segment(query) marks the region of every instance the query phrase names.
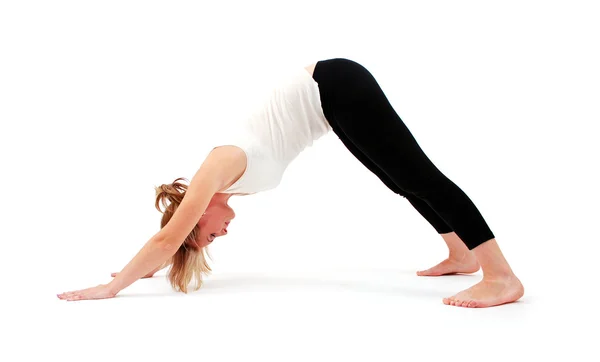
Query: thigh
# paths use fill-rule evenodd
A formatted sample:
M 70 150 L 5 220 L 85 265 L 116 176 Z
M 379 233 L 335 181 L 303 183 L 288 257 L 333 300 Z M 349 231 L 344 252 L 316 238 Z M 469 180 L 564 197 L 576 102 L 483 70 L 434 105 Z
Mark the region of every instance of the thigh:
M 418 191 L 420 185 L 443 175 L 425 154 L 412 134 L 391 105 L 383 91 L 371 73 L 361 65 L 353 61 L 345 59 L 339 59 L 330 64 L 331 78 L 331 87 L 328 112 L 333 121 L 337 126 L 357 148 L 390 177 L 397 186 L 409 192 Z
M 405 191 L 404 191 L 394 183 L 392 179 L 376 164 L 365 154 L 361 150 L 361 149 L 354 145 L 350 139 L 336 126 L 332 128 L 340 140 L 344 145 L 353 155 L 357 159 L 368 169 L 380 179 L 389 189 L 395 193 L 405 197 L 407 196 Z

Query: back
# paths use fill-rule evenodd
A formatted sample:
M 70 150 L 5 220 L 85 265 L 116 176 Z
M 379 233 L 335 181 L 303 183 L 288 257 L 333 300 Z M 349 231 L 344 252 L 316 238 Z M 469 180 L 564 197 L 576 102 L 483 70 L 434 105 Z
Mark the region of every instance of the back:
M 235 180 L 228 188 L 219 192 L 251 194 L 275 188 L 279 184 L 288 165 L 307 147 L 312 146 L 313 142 L 331 130 L 331 128 L 325 118 L 321 106 L 318 86 L 306 68 L 298 66 L 290 69 L 276 80 L 263 99 L 256 104 L 245 119 L 237 127 L 229 129 L 220 139 L 216 145 L 229 145 L 238 146 L 246 155 L 245 169 L 231 178 Z

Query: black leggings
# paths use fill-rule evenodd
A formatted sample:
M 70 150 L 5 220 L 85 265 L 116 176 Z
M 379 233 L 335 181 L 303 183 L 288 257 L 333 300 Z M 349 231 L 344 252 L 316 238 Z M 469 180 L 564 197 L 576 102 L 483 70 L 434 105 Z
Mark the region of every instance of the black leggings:
M 349 151 L 395 193 L 405 197 L 439 234 L 454 232 L 459 236 L 470 250 L 494 237 L 492 232 L 474 204 L 464 192 L 441 172 L 424 153 L 407 127 L 395 111 L 375 79 L 366 68 L 354 61 L 342 58 L 336 58 L 318 61 L 314 70 L 313 78 L 318 84 L 323 112 L 332 129 Z

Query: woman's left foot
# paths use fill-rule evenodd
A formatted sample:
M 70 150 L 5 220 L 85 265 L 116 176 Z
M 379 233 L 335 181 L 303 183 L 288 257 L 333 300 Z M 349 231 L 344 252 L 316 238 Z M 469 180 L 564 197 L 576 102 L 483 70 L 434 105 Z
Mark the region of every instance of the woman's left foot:
M 513 302 L 521 298 L 524 294 L 524 287 L 515 275 L 511 275 L 506 277 L 496 278 L 486 278 L 485 275 L 483 280 L 475 285 L 451 297 L 442 299 L 444 304 L 456 306 L 478 308 L 489 307 Z
M 433 267 L 426 270 L 417 271 L 417 276 L 438 276 L 462 273 L 463 274 L 468 274 L 477 272 L 480 268 L 479 264 L 473 254 L 469 256 L 463 256 L 458 258 L 454 257 L 450 257 L 438 264 Z

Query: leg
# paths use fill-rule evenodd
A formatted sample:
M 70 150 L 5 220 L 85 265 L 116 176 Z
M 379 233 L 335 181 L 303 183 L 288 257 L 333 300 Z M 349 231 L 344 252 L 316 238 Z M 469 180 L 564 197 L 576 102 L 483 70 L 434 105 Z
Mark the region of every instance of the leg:
M 491 239 L 472 250 L 483 270 L 483 280 L 471 287 L 449 298 L 443 298 L 444 304 L 465 307 L 489 307 L 512 302 L 521 298 L 524 294 L 524 287 L 512 270 L 503 255 L 495 239 Z
M 424 201 L 450 227 L 444 231 L 454 231 L 469 249 L 495 237 L 473 203 L 464 192 L 438 169 L 425 154 L 406 126 L 397 114 L 374 78 L 366 69 L 357 63 L 344 59 L 333 59 L 319 62 L 315 70 L 316 79 L 322 76 L 328 78 L 325 83 L 332 83 L 333 90 L 327 88 L 321 95 L 325 115 L 329 121 L 339 129 L 348 140 L 382 170 L 397 187 L 407 194 L 413 195 L 415 200 Z
M 467 248 L 463 242 L 440 217 L 426 202 L 412 194 L 407 193 L 394 184 L 387 174 L 369 159 L 359 148 L 355 146 L 339 128 L 335 120 L 331 120 L 330 123 L 335 133 L 350 152 L 366 167 L 373 173 L 393 192 L 406 198 L 413 206 L 432 226 L 444 240 L 449 250 L 449 257 L 432 268 L 422 271 L 418 271 L 416 275 L 423 276 L 437 276 L 460 273 L 473 273 L 479 270 L 480 267 L 473 253 Z
M 418 271 L 416 275 L 423 276 L 440 276 L 460 273 L 463 274 L 467 274 L 476 272 L 481 268 L 474 253 L 468 249 L 462 240 L 453 232 L 441 235 L 445 242 L 449 250 L 449 254 L 447 258 L 438 264 L 426 270 Z
M 359 64 L 346 59 L 331 59 L 323 62 L 328 73 L 326 77 L 334 80 L 331 84 L 335 87 L 324 94 L 328 98 L 323 104 L 327 120 L 334 119 L 338 126 L 353 144 L 371 159 L 379 168 L 383 169 L 396 186 L 420 199 L 429 205 L 461 239 L 469 250 L 473 250 L 484 271 L 484 280 L 472 288 L 455 296 L 462 306 L 467 296 L 471 297 L 464 306 L 491 306 L 516 300 L 523 295 L 514 290 L 522 290 L 521 284 L 513 273 L 500 252 L 492 232 L 474 204 L 464 192 L 438 169 L 425 154 L 393 108 L 370 72 Z M 496 289 L 499 278 L 506 284 L 501 290 Z
M 364 154 L 359 148 L 354 145 L 337 125 L 334 120 L 330 121 L 332 128 L 341 141 L 350 152 L 366 167 L 373 173 L 392 191 L 408 199 L 413 206 L 432 226 L 436 230 L 438 234 L 446 234 L 452 232 L 451 228 L 444 221 L 427 203 L 414 195 L 406 192 L 401 189 L 390 179 L 388 175 Z

